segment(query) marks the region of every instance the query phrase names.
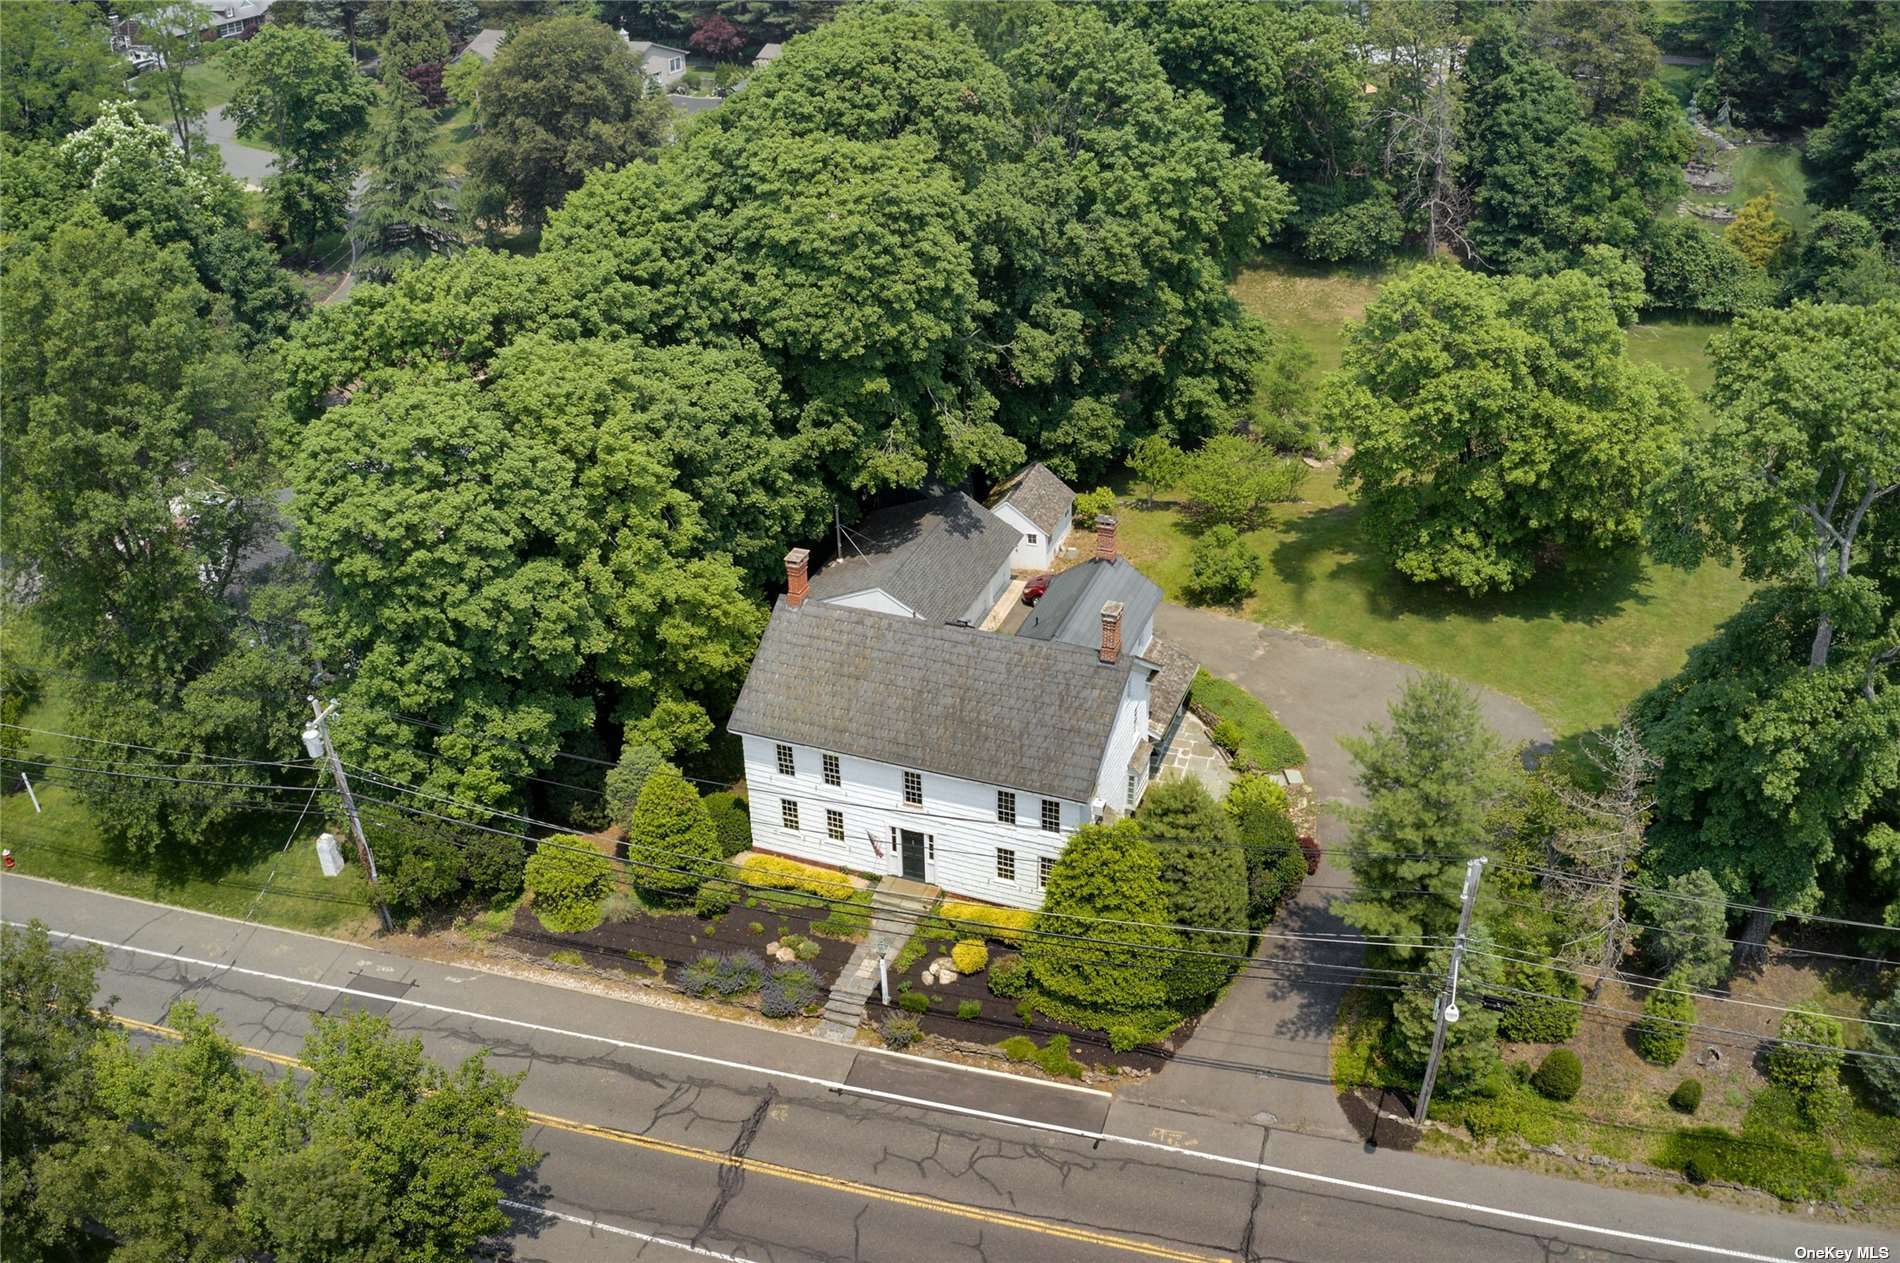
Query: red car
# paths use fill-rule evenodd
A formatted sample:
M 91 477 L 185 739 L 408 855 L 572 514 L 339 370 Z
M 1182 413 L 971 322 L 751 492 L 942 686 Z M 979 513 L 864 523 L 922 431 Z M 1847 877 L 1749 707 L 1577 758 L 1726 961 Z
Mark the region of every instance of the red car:
M 1021 597 L 1022 601 L 1025 605 L 1034 606 L 1039 599 L 1045 594 L 1053 578 L 1052 574 L 1045 573 L 1034 576 L 1025 582 Z

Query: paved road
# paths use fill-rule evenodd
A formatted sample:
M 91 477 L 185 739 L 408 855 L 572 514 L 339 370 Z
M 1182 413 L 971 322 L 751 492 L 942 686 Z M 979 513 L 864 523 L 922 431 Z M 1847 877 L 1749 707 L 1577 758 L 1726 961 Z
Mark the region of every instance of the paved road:
M 498 1068 L 527 1072 L 518 1097 L 527 1109 L 591 1126 L 545 1123 L 529 1139 L 548 1156 L 510 1196 L 523 1207 L 513 1247 L 520 1259 L 616 1260 L 648 1256 L 667 1258 L 930 1260 L 1236 1259 L 1391 1260 L 1709 1259 L 1712 1245 L 1752 1258 L 1791 1258 L 1796 1246 L 1888 1244 L 1879 1234 L 1787 1216 L 1749 1215 L 1686 1196 L 1650 1196 L 1384 1150 L 1155 1108 L 1086 1091 L 986 1075 L 455 966 L 445 966 L 10 875 L 0 878 L 0 912 L 113 943 L 102 985 L 122 1016 L 157 1022 L 174 999 L 190 998 L 219 1017 L 240 1044 L 294 1056 L 314 1014 L 355 1005 L 381 1011 L 443 1060 L 490 1048 Z
M 224 106 L 214 106 L 207 109 L 204 124 L 205 138 L 218 148 L 226 171 L 241 182 L 254 187 L 261 187 L 265 179 L 272 173 L 275 154 L 240 142 L 237 138 L 237 126 L 225 117 Z
M 1205 1017 L 1172 1063 L 1139 1091 L 1144 1098 L 1184 1108 L 1207 1109 L 1317 1134 L 1355 1136 L 1339 1105 L 1331 1082 L 1329 1041 L 1340 995 L 1361 955 L 1354 945 L 1268 939 L 1263 940 L 1258 957 L 1283 965 L 1277 978 L 1270 963 L 1235 980 L 1218 1006 Z M 1302 743 L 1309 757 L 1306 773 L 1321 804 L 1360 802 L 1349 757 L 1338 739 L 1385 721 L 1387 708 L 1417 669 L 1315 637 L 1269 628 L 1244 619 L 1169 604 L 1157 614 L 1156 631 L 1195 657 L 1209 672 L 1238 683 L 1263 701 Z M 1350 882 L 1344 867 L 1329 860 L 1269 927 L 1273 932 L 1318 935 L 1352 933 L 1327 907 Z M 1502 694 L 1480 689 L 1480 704 L 1487 720 L 1508 744 L 1547 742 L 1550 735 L 1531 708 Z M 1318 831 L 1328 846 L 1345 841 L 1339 817 L 1323 810 Z

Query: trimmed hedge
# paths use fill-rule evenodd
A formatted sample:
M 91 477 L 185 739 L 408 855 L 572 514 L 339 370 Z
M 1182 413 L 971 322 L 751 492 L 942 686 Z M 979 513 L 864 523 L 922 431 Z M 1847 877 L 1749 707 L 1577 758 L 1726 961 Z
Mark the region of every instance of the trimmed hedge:
M 1009 955 L 996 959 L 988 971 L 987 986 L 991 993 L 1002 998 L 1018 998 L 1028 991 L 1032 979 L 1021 956 Z
M 1678 1112 L 1685 1114 L 1694 1114 L 1699 1107 L 1703 1090 L 1701 1082 L 1693 1078 L 1685 1078 L 1677 1085 L 1668 1098 L 1669 1105 Z
M 915 991 L 910 991 L 897 996 L 897 1002 L 899 1007 L 909 1012 L 920 1014 L 927 1011 L 930 1006 L 930 1001 L 928 996 L 921 992 Z
M 524 870 L 525 885 L 534 894 L 533 912 L 547 930 L 559 933 L 575 933 L 593 929 L 601 923 L 603 906 L 613 887 L 613 863 L 586 839 L 573 835 L 550 836 L 528 860 Z
M 749 849 L 752 843 L 747 801 L 728 791 L 721 791 L 705 797 L 704 803 L 713 822 L 721 857 L 729 860 Z
M 830 900 L 849 900 L 855 889 L 847 878 L 830 870 L 773 855 L 755 854 L 741 861 L 739 879 L 753 885 L 797 891 Z
M 1567 1048 L 1555 1048 L 1548 1053 L 1531 1078 L 1532 1085 L 1544 1096 L 1554 1101 L 1565 1102 L 1572 1100 L 1580 1089 L 1582 1081 L 1582 1069 L 1580 1060 L 1575 1052 Z
M 1304 764 L 1308 758 L 1299 741 L 1281 725 L 1267 706 L 1241 687 L 1199 669 L 1190 687 L 1190 703 L 1216 717 L 1216 726 L 1231 723 L 1239 734 L 1235 753 L 1237 759 L 1264 770 L 1279 770 Z
M 1673 977 L 1652 990 L 1643 1002 L 1643 1016 L 1636 1024 L 1637 1052 L 1646 1060 L 1661 1066 L 1673 1065 L 1687 1048 L 1688 1024 L 1695 1022 L 1696 1013 L 1693 996 Z
M 1008 908 L 962 901 L 945 901 L 938 911 L 938 915 L 952 926 L 957 933 L 965 936 L 992 939 L 1020 947 L 1025 936 L 1032 927 L 1036 914 L 1033 910 Z
M 953 964 L 959 974 L 974 974 L 982 971 L 989 965 L 989 951 L 981 940 L 964 940 L 956 943 L 950 953 Z

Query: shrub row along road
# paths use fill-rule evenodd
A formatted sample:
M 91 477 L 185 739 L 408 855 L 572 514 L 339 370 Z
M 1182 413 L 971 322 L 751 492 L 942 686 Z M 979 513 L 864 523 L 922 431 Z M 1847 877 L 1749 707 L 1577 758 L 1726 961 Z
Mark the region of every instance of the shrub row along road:
M 566 1261 L 639 1257 L 809 1259 L 1458 1259 L 1791 1257 L 1796 1246 L 1874 1244 L 1872 1233 L 1726 1209 L 1687 1198 L 1649 1196 L 1348 1144 L 813 1040 L 581 992 L 13 876 L 0 879 L 6 919 L 41 918 L 56 931 L 110 944 L 100 988 L 125 1020 L 159 1024 L 172 1001 L 188 997 L 219 1018 L 238 1043 L 279 1059 L 296 1057 L 313 1014 L 359 1007 L 381 1012 L 445 1063 L 488 1048 L 498 1069 L 527 1072 L 517 1099 L 538 1118 L 527 1140 L 548 1156 L 511 1194 L 518 1258 Z

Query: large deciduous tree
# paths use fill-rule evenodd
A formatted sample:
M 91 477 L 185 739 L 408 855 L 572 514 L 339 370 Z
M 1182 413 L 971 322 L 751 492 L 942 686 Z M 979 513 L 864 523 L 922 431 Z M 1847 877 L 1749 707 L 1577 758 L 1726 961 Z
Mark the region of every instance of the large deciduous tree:
M 1884 32 L 1860 54 L 1852 79 L 1839 96 L 1825 125 L 1810 134 L 1803 160 L 1817 172 L 1809 195 L 1822 205 L 1850 208 L 1865 216 L 1890 243 L 1900 238 L 1900 28 Z
M 1636 4 L 1602 4 L 1587 0 L 1548 0 L 1529 9 L 1525 33 L 1532 44 L 1573 82 L 1586 102 L 1590 116 L 1598 118 L 1634 115 L 1644 86 L 1655 79 L 1660 69 L 1660 54 L 1649 34 L 1647 6 Z
M 274 223 L 309 256 L 319 236 L 345 225 L 352 183 L 358 168 L 358 152 L 376 96 L 370 83 L 358 75 L 347 47 L 311 29 L 270 24 L 228 54 L 236 87 L 226 112 L 240 129 L 254 129 L 271 140 L 278 154 L 269 189 Z
M 227 313 L 199 284 L 183 246 L 157 247 L 145 234 L 129 234 L 87 206 L 37 248 L 16 255 L 0 284 L 8 372 L 0 396 L 6 433 L 4 546 L 10 562 L 37 575 L 36 616 L 63 667 L 100 682 L 81 684 L 78 709 L 90 733 L 146 745 L 258 758 L 281 757 L 303 672 L 292 620 L 267 597 L 238 602 L 244 561 L 269 530 L 268 467 L 257 415 L 269 359 L 242 352 Z M 161 860 L 190 865 L 197 845 L 246 806 L 248 786 L 273 780 L 266 769 L 167 757 L 126 760 L 120 771 L 138 773 L 135 762 L 159 763 L 169 775 L 205 783 L 186 787 L 104 776 L 80 778 L 109 836 L 147 854 L 171 842 Z M 234 705 L 223 691 L 273 689 L 277 698 Z
M 1491 278 L 1440 265 L 1388 284 L 1348 336 L 1342 371 L 1327 386 L 1321 409 L 1331 429 L 1355 444 L 1341 477 L 1364 503 L 1371 538 L 1399 571 L 1415 581 L 1448 583 L 1471 593 L 1511 589 L 1567 554 L 1633 546 L 1639 536 L 1644 491 L 1660 469 L 1689 403 L 1685 388 L 1659 370 L 1632 362 L 1608 292 L 1594 279 L 1574 270 L 1543 278 Z
M 1892 367 L 1900 355 L 1900 302 L 1863 307 L 1809 305 L 1748 315 L 1713 341 L 1715 426 L 1693 443 L 1655 501 L 1651 530 L 1658 555 L 1683 564 L 1739 561 L 1744 577 L 1769 584 L 1713 640 L 1693 651 L 1685 671 L 1645 695 L 1636 713 L 1663 765 L 1656 836 L 1664 872 L 1707 868 L 1733 900 L 1799 910 L 1850 899 L 1900 917 L 1891 828 L 1900 806 L 1900 691 L 1893 684 L 1900 653 L 1900 563 L 1888 530 L 1900 500 L 1900 400 Z M 1773 917 L 1753 912 L 1742 936 L 1754 945 L 1764 941 Z
M 669 134 L 671 109 L 664 97 L 649 92 L 637 57 L 612 29 L 590 18 L 561 15 L 524 26 L 502 45 L 483 77 L 480 107 L 481 131 L 468 157 L 471 207 L 479 217 L 492 222 L 508 219 L 536 227 L 595 169 L 639 161 L 651 155 Z
M 1739 559 L 1744 576 L 1757 581 L 1793 580 L 1813 588 L 1820 601 L 1808 661 L 1816 670 L 1828 664 L 1834 627 L 1846 608 L 1864 606 L 1871 594 L 1869 582 L 1855 572 L 1871 559 L 1863 542 L 1879 538 L 1874 526 L 1900 512 L 1900 402 L 1893 365 L 1900 361 L 1900 302 L 1888 301 L 1869 307 L 1802 305 L 1791 310 L 1752 313 L 1713 339 L 1715 427 L 1690 444 L 1677 472 L 1663 483 L 1652 520 L 1653 544 L 1665 558 L 1686 565 Z
M 15 0 L 0 7 L 0 131 L 19 139 L 55 140 L 93 119 L 102 102 L 121 95 L 126 65 L 112 47 L 100 12 L 95 7 L 52 0 Z
M 1343 741 L 1354 762 L 1357 781 L 1368 802 L 1347 812 L 1350 841 L 1348 863 L 1358 888 L 1338 910 L 1346 923 L 1381 941 L 1375 954 L 1390 960 L 1416 963 L 1422 956 L 1421 940 L 1442 941 L 1456 926 L 1466 861 L 1477 854 L 1482 841 L 1487 807 L 1501 786 L 1498 740 L 1482 718 L 1474 692 L 1442 675 L 1426 675 L 1410 681 L 1389 709 L 1389 725 Z

